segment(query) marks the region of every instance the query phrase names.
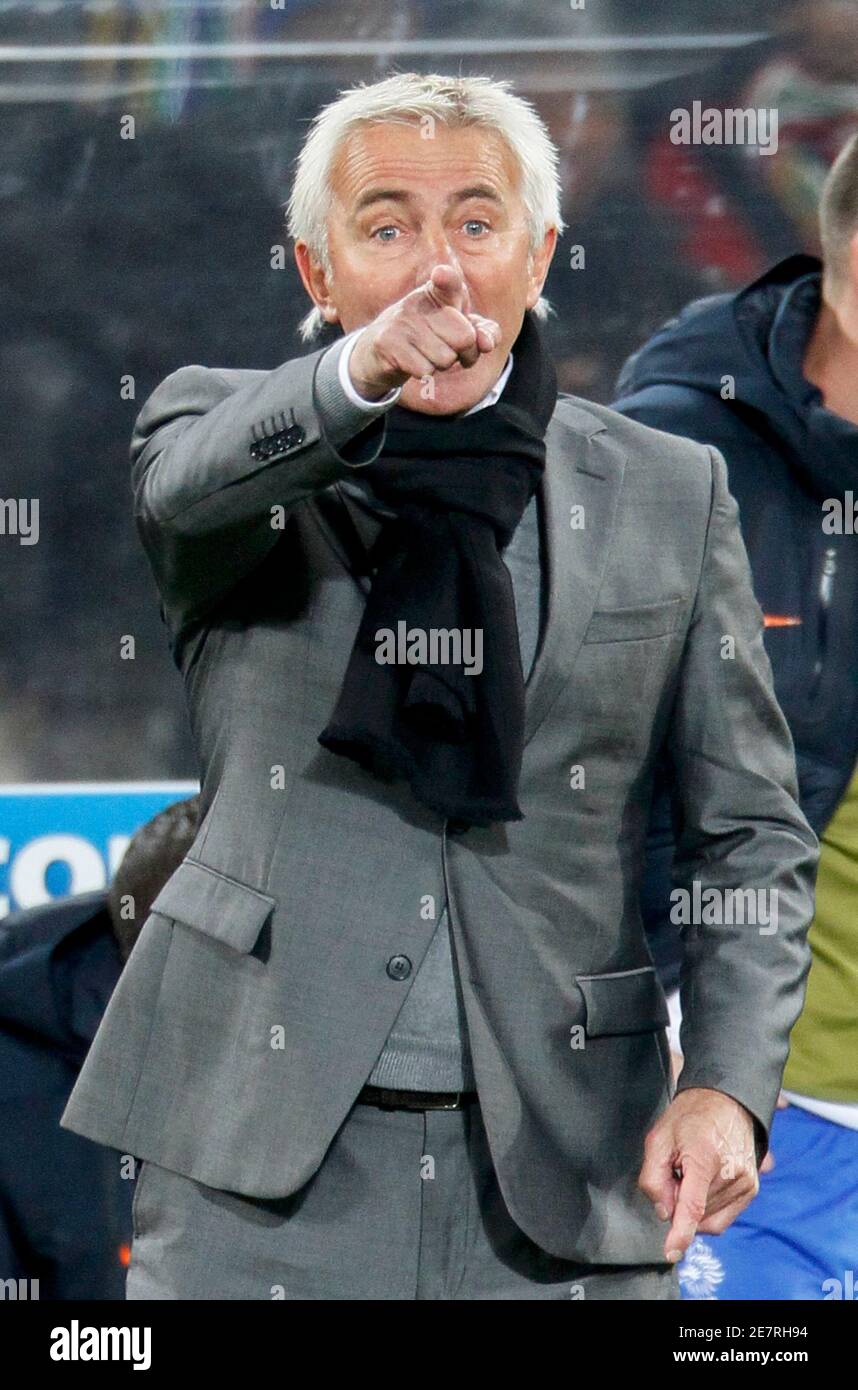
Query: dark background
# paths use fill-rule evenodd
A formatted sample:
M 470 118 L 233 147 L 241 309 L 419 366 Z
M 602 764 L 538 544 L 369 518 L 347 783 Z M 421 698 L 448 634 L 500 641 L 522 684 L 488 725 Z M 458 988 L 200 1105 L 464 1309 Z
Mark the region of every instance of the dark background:
M 187 362 L 265 369 L 323 344 L 302 345 L 294 329 L 309 305 L 295 271 L 271 269 L 271 246 L 285 242 L 283 207 L 306 123 L 342 87 L 400 70 L 477 72 L 511 80 L 540 110 L 562 152 L 566 229 L 545 289 L 556 311 L 549 326 L 563 389 L 608 402 L 621 361 L 662 321 L 690 298 L 747 282 L 783 254 L 816 248 L 815 204 L 828 163 L 858 123 L 858 2 L 789 0 L 751 6 L 732 0 L 586 0 L 586 8 L 527 0 L 411 0 L 333 5 L 327 0 L 286 0 L 282 8 L 244 1 L 0 5 L 0 298 L 0 498 L 39 498 L 40 538 L 34 546 L 0 533 L 0 782 L 196 777 L 178 674 L 169 657 L 152 579 L 131 523 L 127 444 L 135 414 L 160 378 Z M 738 147 L 679 148 L 669 142 L 670 110 L 696 100 L 708 105 L 774 106 L 779 111 L 779 151 L 769 158 Z M 585 247 L 586 270 L 569 269 L 570 248 Z M 135 139 L 121 139 L 121 120 L 135 117 Z M 121 641 L 134 636 L 135 659 L 121 660 Z M 131 375 L 136 397 L 122 399 L 122 378 Z

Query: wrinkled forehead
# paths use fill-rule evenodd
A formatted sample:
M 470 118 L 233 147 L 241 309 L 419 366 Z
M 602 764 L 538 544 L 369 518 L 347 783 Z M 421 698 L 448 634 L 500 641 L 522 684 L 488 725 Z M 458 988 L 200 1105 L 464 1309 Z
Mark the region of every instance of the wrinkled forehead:
M 474 125 L 451 127 L 439 122 L 400 119 L 363 123 L 347 133 L 332 160 L 330 182 L 334 197 L 352 211 L 371 193 L 385 191 L 405 193 L 419 199 L 484 187 L 505 200 L 513 200 L 519 195 L 520 175 L 519 163 L 503 136 L 495 129 Z

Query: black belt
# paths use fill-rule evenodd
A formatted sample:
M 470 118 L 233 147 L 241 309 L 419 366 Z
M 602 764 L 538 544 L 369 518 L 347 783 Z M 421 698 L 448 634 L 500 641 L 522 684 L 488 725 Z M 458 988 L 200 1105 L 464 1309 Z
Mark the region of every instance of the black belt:
M 455 1092 L 439 1092 L 398 1090 L 383 1088 L 366 1084 L 358 1095 L 356 1103 L 372 1105 L 387 1109 L 425 1110 L 432 1109 L 460 1109 L 477 1100 L 477 1091 Z

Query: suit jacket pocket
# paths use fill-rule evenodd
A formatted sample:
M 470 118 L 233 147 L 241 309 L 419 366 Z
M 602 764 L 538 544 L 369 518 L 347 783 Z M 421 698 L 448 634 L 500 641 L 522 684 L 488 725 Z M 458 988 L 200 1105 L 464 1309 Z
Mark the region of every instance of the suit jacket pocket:
M 665 995 L 653 966 L 645 966 L 636 969 L 600 974 L 575 976 L 575 980 L 584 997 L 586 1014 L 585 1035 L 589 1037 L 657 1031 L 667 1025 L 669 1016 Z
M 277 904 L 274 898 L 247 884 L 190 858 L 185 858 L 152 902 L 151 911 L 191 927 L 226 944 L 236 951 L 247 954 L 253 950 L 262 929 Z
M 676 630 L 685 601 L 681 596 L 666 601 L 652 604 L 608 609 L 594 610 L 583 639 L 585 643 L 641 640 L 670 634 Z

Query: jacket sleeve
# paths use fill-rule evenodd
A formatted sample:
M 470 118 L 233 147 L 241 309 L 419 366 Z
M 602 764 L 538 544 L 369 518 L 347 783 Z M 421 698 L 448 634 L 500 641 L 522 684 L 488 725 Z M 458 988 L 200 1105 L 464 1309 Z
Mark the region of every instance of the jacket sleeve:
M 813 890 L 819 854 L 818 841 L 800 809 L 792 738 L 773 691 L 770 663 L 763 644 L 763 618 L 753 592 L 749 563 L 738 523 L 738 506 L 728 490 L 726 464 L 717 449 L 708 447 L 712 468 L 712 500 L 699 584 L 687 638 L 667 743 L 676 778 L 677 845 L 674 872 L 681 898 L 674 890 L 671 917 L 680 921 L 683 938 L 680 991 L 683 1020 L 680 1037 L 685 1063 L 676 1088 L 709 1087 L 730 1094 L 750 1111 L 757 1121 L 758 1157 L 763 1155 L 787 1057 L 790 1031 L 802 1007 L 811 954 L 805 937 L 813 914 Z
M 201 366 L 186 366 L 165 379 L 146 401 L 136 421 L 131 442 L 132 481 L 135 522 L 161 594 L 163 616 L 173 641 L 189 623 L 202 617 L 263 560 L 282 534 L 280 507 L 287 513 L 296 503 L 373 461 L 382 450 L 385 407 L 362 409 L 351 403 L 337 380 L 337 363 L 345 338 L 328 348 L 290 361 L 267 373 L 223 372 Z

